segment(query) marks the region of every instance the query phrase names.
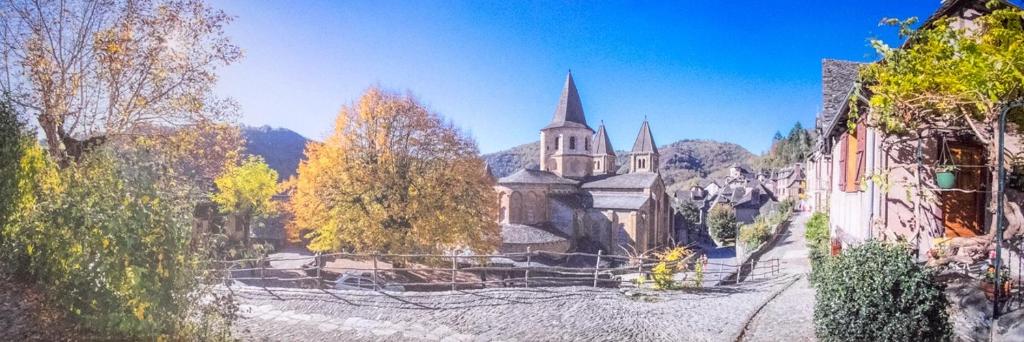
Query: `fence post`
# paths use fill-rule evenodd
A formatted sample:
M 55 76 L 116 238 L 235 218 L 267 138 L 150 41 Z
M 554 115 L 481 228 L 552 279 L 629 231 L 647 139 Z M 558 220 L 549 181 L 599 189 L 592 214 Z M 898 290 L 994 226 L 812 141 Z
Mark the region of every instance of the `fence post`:
M 265 266 L 264 259 L 265 258 L 261 257 L 256 260 L 259 264 L 260 281 L 262 288 L 266 288 L 265 278 L 264 274 Z
M 324 287 L 322 276 L 321 272 L 322 264 L 321 265 L 322 259 L 321 252 L 317 252 L 314 259 L 315 263 L 316 272 L 316 276 L 318 288 L 323 289 Z
M 531 264 L 531 248 L 529 245 L 527 248 L 527 264 L 525 272 L 524 281 L 526 289 L 527 288 L 529 288 L 529 275 Z
M 646 279 L 644 278 L 643 269 L 644 257 L 639 255 L 638 260 L 639 260 L 638 273 L 639 278 L 637 279 Z M 638 289 L 642 287 L 643 283 L 646 282 L 645 280 L 641 282 L 638 282 L 636 285 Z
M 375 292 L 380 290 L 378 284 L 378 258 L 377 253 L 372 254 L 373 260 L 373 268 L 372 277 L 374 284 L 374 288 Z
M 451 252 L 452 267 L 451 276 L 451 290 L 454 291 L 456 290 L 456 278 L 457 262 L 456 257 L 454 252 L 455 251 Z
M 598 283 L 598 273 L 599 273 L 601 257 L 603 250 L 599 250 L 598 252 L 596 261 L 595 266 L 593 283 L 593 287 L 597 287 Z

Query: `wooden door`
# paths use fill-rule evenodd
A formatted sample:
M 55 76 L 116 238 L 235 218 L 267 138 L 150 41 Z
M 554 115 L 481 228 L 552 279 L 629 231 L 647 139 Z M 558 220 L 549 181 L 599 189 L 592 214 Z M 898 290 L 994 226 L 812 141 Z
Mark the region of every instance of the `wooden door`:
M 940 198 L 946 237 L 971 237 L 983 234 L 983 218 L 985 205 L 984 201 L 985 197 L 983 192 L 986 188 L 988 171 L 984 168 L 977 167 L 984 164 L 984 150 L 976 146 L 949 143 L 949 149 L 956 164 L 961 166 L 957 173 L 955 189 L 974 191 L 978 192 L 945 191 L 941 193 Z

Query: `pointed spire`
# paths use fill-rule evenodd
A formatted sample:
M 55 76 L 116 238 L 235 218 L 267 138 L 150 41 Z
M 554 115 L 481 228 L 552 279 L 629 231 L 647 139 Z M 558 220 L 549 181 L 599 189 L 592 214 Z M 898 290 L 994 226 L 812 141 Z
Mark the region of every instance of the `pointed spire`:
M 645 119 L 635 142 L 631 153 L 651 153 L 658 154 L 657 147 L 655 143 L 649 127 L 648 121 Z
M 587 125 L 581 101 L 570 70 L 567 76 L 562 93 L 551 123 L 545 128 L 564 127 L 579 127 L 593 130 Z
M 604 123 L 602 121 L 599 127 L 598 131 L 594 140 L 595 144 L 595 149 L 592 155 L 599 156 L 608 155 L 615 156 L 614 150 L 607 136 Z

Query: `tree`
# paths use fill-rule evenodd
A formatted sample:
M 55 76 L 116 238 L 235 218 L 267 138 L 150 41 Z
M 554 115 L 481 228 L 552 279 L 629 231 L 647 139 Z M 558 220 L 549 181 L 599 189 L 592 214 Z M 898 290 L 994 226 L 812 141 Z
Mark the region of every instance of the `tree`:
M 47 141 L 49 153 L 65 166 L 69 157 L 79 157 L 84 151 L 115 137 L 135 134 L 142 126 L 180 126 L 205 121 L 218 121 L 234 114 L 232 103 L 215 98 L 212 94 L 217 68 L 232 63 L 241 57 L 241 51 L 226 37 L 223 28 L 232 19 L 222 12 L 209 7 L 200 0 L 108 1 L 71 0 L 65 1 L 48 0 L 32 1 L 3 0 L 0 6 L 0 57 L 5 61 L 0 68 L 0 91 L 8 95 L 17 107 L 35 118 Z
M 435 253 L 467 247 L 477 252 L 492 252 L 500 242 L 500 234 L 496 219 L 498 209 L 493 185 L 473 140 L 411 97 L 370 87 L 356 103 L 343 107 L 335 123 L 334 131 L 324 142 L 307 144 L 304 161 L 300 164 L 290 207 L 294 210 L 295 226 L 312 228 L 310 248 L 317 251 L 334 251 L 344 249 L 360 251 L 400 253 L 404 252 Z
M 912 28 L 917 19 L 902 20 L 888 19 L 884 23 L 898 27 L 901 37 L 907 38 L 907 44 L 901 48 L 894 48 L 874 39 L 872 43 L 882 60 L 861 69 L 861 81 L 870 91 L 870 114 L 866 121 L 887 134 L 921 138 L 921 130 L 928 127 L 965 127 L 987 147 L 986 163 L 990 168 L 992 176 L 988 189 L 995 189 L 998 175 L 996 163 L 997 152 L 1004 148 L 1012 159 L 1019 159 L 1019 146 L 998 146 L 998 119 L 1003 110 L 1024 99 L 1024 44 L 1023 11 L 1009 6 L 1002 9 L 997 1 L 988 3 L 993 12 L 975 19 L 972 25 L 960 25 L 955 18 L 938 19 L 917 29 Z M 958 253 L 945 253 L 968 264 L 973 262 L 972 258 L 984 258 L 996 231 L 990 228 L 988 235 L 949 243 L 946 247 Z M 1009 238 L 1022 233 L 1024 218 L 1017 204 L 1007 200 L 1008 227 L 1004 236 Z M 1019 110 L 1010 114 L 1012 133 L 1022 134 L 1024 126 L 1024 117 Z M 996 196 L 989 195 L 990 222 L 994 222 Z M 858 106 L 851 106 L 851 123 L 859 119 Z
M 229 165 L 224 173 L 215 180 L 217 191 L 212 198 L 222 212 L 233 214 L 240 222 L 247 243 L 249 241 L 250 231 L 250 224 L 254 216 L 272 213 L 275 209 L 272 198 L 277 192 L 277 172 L 272 169 L 259 157 L 251 156 L 239 165 Z
M 804 128 L 798 121 L 784 138 L 778 131 L 774 136 L 772 145 L 768 153 L 761 158 L 760 165 L 762 169 L 767 170 L 775 171 L 780 169 L 802 161 L 812 148 L 812 140 L 810 132 Z
M 714 206 L 709 212 L 707 222 L 710 233 L 719 243 L 736 238 L 738 227 L 737 219 L 735 210 L 732 206 L 725 204 L 720 204 Z

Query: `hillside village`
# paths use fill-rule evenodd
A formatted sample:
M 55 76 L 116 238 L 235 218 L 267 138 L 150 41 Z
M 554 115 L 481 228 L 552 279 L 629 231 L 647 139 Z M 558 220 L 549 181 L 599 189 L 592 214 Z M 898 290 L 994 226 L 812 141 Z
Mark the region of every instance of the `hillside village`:
M 898 46 L 871 38 L 877 59 L 861 62 L 818 55 L 821 102 L 809 129 L 796 122 L 788 133 L 776 132 L 767 150 L 751 152 L 737 143 L 687 138 L 659 146 L 661 139 L 680 137 L 666 117 L 614 112 L 591 100 L 588 70 L 568 71 L 560 84 L 533 85 L 551 92 L 531 101 L 550 104 L 543 121 L 529 122 L 537 131 L 503 140 L 528 142 L 483 155 L 475 136 L 413 94 L 372 85 L 341 106 L 322 137 L 306 137 L 286 127 L 245 126 L 230 117 L 236 106 L 215 93 L 218 69 L 237 62 L 243 52 L 223 30 L 233 18 L 204 1 L 136 3 L 79 1 L 0 3 L 0 55 L 6 56 L 0 74 L 0 298 L 0 334 L 26 340 L 527 341 L 1016 341 L 1024 339 L 1024 163 L 1024 8 L 1005 0 L 944 0 L 923 19 L 883 19 L 900 37 Z

